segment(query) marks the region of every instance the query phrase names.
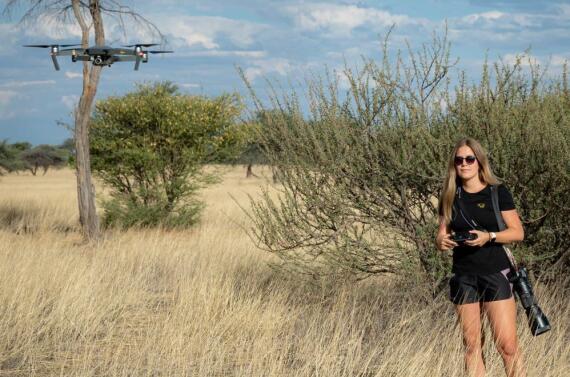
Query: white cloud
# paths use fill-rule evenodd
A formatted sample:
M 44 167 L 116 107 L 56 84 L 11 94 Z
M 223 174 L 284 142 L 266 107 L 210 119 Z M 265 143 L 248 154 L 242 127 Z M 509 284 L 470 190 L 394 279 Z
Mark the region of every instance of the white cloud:
M 66 107 L 70 109 L 74 109 L 77 104 L 79 100 L 79 96 L 75 95 L 65 95 L 61 97 L 61 101 Z
M 475 24 L 479 22 L 493 22 L 505 17 L 508 16 L 507 14 L 499 11 L 490 11 L 488 12 L 472 14 L 465 16 L 461 17 L 460 20 L 462 23 L 471 25 Z
M 471 14 L 462 17 L 451 22 L 456 26 L 462 28 L 472 28 L 488 30 L 492 30 L 494 29 L 518 31 L 525 28 L 540 27 L 548 18 L 552 18 L 552 16 L 545 15 L 518 13 L 508 13 L 497 11 L 491 11 L 487 12 Z
M 205 51 L 194 51 L 187 53 L 179 54 L 176 56 L 183 56 L 206 57 L 224 57 L 233 56 L 253 58 L 263 58 L 267 56 L 267 52 L 262 50 L 209 50 Z
M 335 70 L 336 77 L 338 81 L 338 87 L 343 90 L 347 90 L 351 88 L 351 84 L 349 79 L 345 72 L 342 70 L 337 70 L 336 72 Z
M 31 81 L 11 81 L 6 83 L 0 84 L 0 88 L 18 88 L 30 86 L 41 85 L 55 85 L 57 81 L 53 80 L 33 80 Z
M 373 30 L 377 30 L 395 25 L 397 26 L 408 25 L 428 25 L 429 21 L 425 19 L 413 18 L 406 15 L 393 14 L 387 11 L 373 8 L 366 8 L 355 5 L 342 5 L 322 3 L 315 4 L 303 4 L 285 7 L 284 11 L 292 16 L 297 27 L 302 30 L 311 31 L 325 30 L 334 35 L 344 35 L 348 34 L 357 27 L 366 26 Z
M 250 63 L 254 66 L 246 68 L 244 72 L 247 79 L 253 81 L 257 78 L 264 75 L 275 72 L 276 73 L 283 76 L 287 75 L 289 72 L 293 70 L 293 67 L 289 60 L 282 58 L 270 58 L 272 59 L 255 60 Z
M 0 24 L 0 34 L 2 41 L 0 45 L 0 56 L 10 55 L 14 53 L 14 46 L 18 38 L 18 31 L 16 25 L 12 24 Z
M 537 41 L 541 42 L 566 35 L 567 26 L 570 21 L 570 7 L 560 6 L 557 12 L 543 13 L 510 13 L 493 10 L 488 12 L 470 14 L 461 17 L 448 20 L 450 36 L 455 40 L 476 39 L 482 42 L 499 43 L 506 43 L 516 41 L 529 45 Z
M 18 96 L 18 93 L 14 91 L 8 90 L 0 90 L 0 103 L 1 105 L 5 105 L 9 103 L 12 99 Z
M 201 86 L 200 84 L 192 83 L 183 83 L 181 84 L 177 84 L 181 87 L 186 88 L 200 88 Z
M 554 54 L 554 55 L 551 56 L 550 63 L 553 66 L 563 66 L 564 64 L 568 64 L 570 61 L 570 55 L 566 55 L 566 56 Z
M 19 89 L 31 86 L 44 85 L 52 85 L 56 83 L 54 80 L 33 80 L 31 81 L 11 81 L 0 84 L 0 119 L 7 119 L 16 116 L 16 111 L 14 111 L 14 100 L 26 98 L 28 97 L 17 90 Z M 26 113 L 31 110 L 26 109 Z
M 17 92 L 10 90 L 0 90 L 0 119 L 6 119 L 11 118 L 15 116 L 15 112 L 11 109 L 11 101 L 20 96 Z
M 81 73 L 74 72 L 68 71 L 66 71 L 65 74 L 65 76 L 69 79 L 81 78 L 84 75 Z
M 236 46 L 241 47 L 246 47 L 252 45 L 255 41 L 257 35 L 268 27 L 262 24 L 222 17 L 202 16 L 175 16 L 169 15 L 168 17 L 164 16 L 158 18 L 164 22 L 158 22 L 163 33 L 170 35 L 169 38 L 174 46 L 199 46 L 211 50 L 220 48 L 220 43 L 219 39 L 226 39 Z
M 537 56 L 530 54 L 513 54 L 509 53 L 502 57 L 502 61 L 511 65 L 514 65 L 517 61 L 517 59 L 520 59 L 520 64 L 522 67 L 539 66 L 543 68 L 549 67 L 549 71 L 552 73 L 560 73 L 563 65 L 570 61 L 570 55 L 563 55 L 557 54 L 545 56 Z
M 71 38 L 81 39 L 81 30 L 73 18 L 70 19 L 74 22 L 62 23 L 55 15 L 49 14 L 42 14 L 33 22 L 29 22 L 21 26 L 20 31 L 24 33 L 27 36 L 36 38 L 40 38 L 43 40 L 61 40 Z
M 183 25 L 179 25 L 177 29 L 181 32 L 178 35 L 185 41 L 187 46 L 200 45 L 207 49 L 212 49 L 219 48 L 218 44 L 214 42 L 213 36 L 206 35 L 206 34 L 195 31 L 194 27 Z

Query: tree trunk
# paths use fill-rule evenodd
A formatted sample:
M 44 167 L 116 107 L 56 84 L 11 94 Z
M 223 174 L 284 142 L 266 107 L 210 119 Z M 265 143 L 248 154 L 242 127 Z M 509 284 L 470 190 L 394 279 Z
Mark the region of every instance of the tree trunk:
M 77 187 L 80 222 L 84 236 L 89 240 L 93 240 L 99 238 L 99 220 L 96 212 L 95 199 L 95 191 L 91 176 L 89 138 L 89 128 L 91 108 L 96 92 L 96 87 L 87 84 L 83 91 L 76 114 L 75 121 L 76 162 Z M 95 70 L 100 71 L 101 67 L 92 67 L 91 76 Z M 99 76 L 97 73 L 97 81 Z
M 246 174 L 246 178 L 251 178 L 249 177 L 255 176 L 255 175 L 252 170 L 252 164 L 248 164 L 247 167 Z
M 84 236 L 88 240 L 95 240 L 99 238 L 100 234 L 99 220 L 96 211 L 94 186 L 92 180 L 90 162 L 89 130 L 91 111 L 95 97 L 102 67 L 91 65 L 89 61 L 83 63 L 83 91 L 75 115 L 76 171 L 80 222 Z M 101 13 L 98 0 L 89 0 L 89 9 L 95 34 L 95 41 L 97 45 L 103 46 L 105 38 Z M 88 48 L 90 26 L 86 22 L 80 9 L 80 0 L 71 0 L 74 14 L 82 31 L 82 48 Z

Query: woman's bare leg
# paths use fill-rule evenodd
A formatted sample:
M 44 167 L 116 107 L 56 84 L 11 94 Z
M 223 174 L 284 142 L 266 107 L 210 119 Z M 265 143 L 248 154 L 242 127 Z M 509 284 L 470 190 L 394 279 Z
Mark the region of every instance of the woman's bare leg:
M 484 303 L 484 309 L 489 320 L 497 348 L 503 359 L 507 376 L 510 377 L 525 377 L 526 375 L 524 368 L 522 356 L 518 346 L 516 327 L 516 305 L 513 297 L 505 300 L 493 301 Z
M 482 355 L 482 348 L 481 313 L 482 313 L 480 304 L 479 302 L 470 304 L 456 305 L 456 309 L 463 336 L 463 341 L 465 348 L 465 365 L 466 371 L 470 377 L 483 377 L 485 374 L 485 367 Z

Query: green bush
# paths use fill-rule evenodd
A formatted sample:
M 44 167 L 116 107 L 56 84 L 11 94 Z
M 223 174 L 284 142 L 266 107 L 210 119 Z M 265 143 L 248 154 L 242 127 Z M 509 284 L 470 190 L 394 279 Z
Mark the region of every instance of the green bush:
M 186 227 L 197 222 L 199 218 L 200 211 L 204 206 L 196 200 L 187 202 L 183 205 L 179 205 L 176 209 L 169 210 L 162 200 L 149 201 L 146 205 L 141 205 L 127 197 L 121 198 L 119 194 L 111 199 L 103 202 L 103 207 L 105 211 L 105 215 L 103 225 L 107 227 L 115 225 L 119 225 L 124 228 L 137 227 L 154 227 L 161 226 L 167 228 Z
M 494 170 L 512 191 L 527 232 L 526 241 L 514 247 L 517 257 L 536 272 L 543 272 L 554 266 L 568 264 L 570 227 L 566 224 L 570 214 L 570 135 L 569 100 L 566 76 L 544 83 L 543 72 L 533 66 L 524 70 L 520 61 L 513 66 L 500 63 L 494 65 L 492 71 L 485 65 L 480 83 L 468 85 L 464 74 L 460 75 L 457 87 L 450 88 L 449 44 L 446 39 L 435 36 L 432 44 L 405 59 L 399 54 L 391 61 L 384 43 L 384 59 L 380 62 L 365 60 L 361 69 L 346 68 L 342 74 L 350 89 L 343 93 L 336 75 L 307 82 L 307 93 L 270 92 L 270 105 L 264 105 L 252 92 L 258 111 L 269 108 L 263 120 L 262 144 L 268 161 L 280 171 L 280 195 L 277 199 L 268 193 L 260 199 L 253 199 L 250 215 L 254 222 L 252 233 L 262 247 L 279 255 L 284 262 L 281 266 L 313 275 L 324 273 L 348 273 L 360 278 L 381 273 L 392 273 L 408 277 L 416 271 L 437 292 L 445 284 L 450 268 L 450 258 L 435 248 L 434 239 L 437 226 L 437 202 L 449 156 L 457 139 L 468 136 L 478 139 L 488 149 Z M 308 98 L 308 105 L 300 103 L 299 98 Z
M 216 181 L 216 174 L 204 172 L 203 165 L 232 153 L 239 144 L 239 138 L 235 136 L 236 119 L 240 112 L 240 104 L 236 96 L 224 95 L 213 99 L 181 94 L 173 84 L 167 82 L 148 85 L 138 85 L 137 90 L 122 97 L 110 97 L 96 104 L 91 131 L 91 144 L 92 166 L 97 175 L 111 188 L 110 197 L 103 205 L 106 210 L 104 221 L 105 225 L 134 226 L 189 226 L 197 221 L 201 205 L 196 198 L 197 189 Z

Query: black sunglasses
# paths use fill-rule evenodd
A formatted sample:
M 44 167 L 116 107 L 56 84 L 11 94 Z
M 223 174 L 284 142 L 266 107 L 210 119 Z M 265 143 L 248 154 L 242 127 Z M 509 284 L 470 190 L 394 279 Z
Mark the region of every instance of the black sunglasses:
M 476 157 L 472 155 L 469 155 L 465 157 L 457 156 L 455 156 L 454 161 L 455 165 L 459 166 L 463 164 L 463 161 L 465 161 L 467 165 L 472 165 L 477 159 Z

